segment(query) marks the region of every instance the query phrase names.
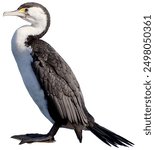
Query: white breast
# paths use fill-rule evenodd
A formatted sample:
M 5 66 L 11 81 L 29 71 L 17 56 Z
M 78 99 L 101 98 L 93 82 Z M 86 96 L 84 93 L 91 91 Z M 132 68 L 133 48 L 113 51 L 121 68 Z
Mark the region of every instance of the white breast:
M 30 48 L 32 47 L 26 47 L 25 45 L 25 41 L 28 35 L 27 34 L 28 27 L 23 27 L 25 28 L 21 28 L 16 31 L 12 39 L 12 51 L 16 61 L 21 75 L 25 85 L 30 95 L 34 101 L 38 106 L 41 111 L 47 119 L 53 123 L 55 123 L 54 122 L 49 113 L 47 107 L 47 100 L 45 99 L 43 90 L 42 90 L 36 77 L 31 66 L 32 58 L 30 54 L 32 49 Z

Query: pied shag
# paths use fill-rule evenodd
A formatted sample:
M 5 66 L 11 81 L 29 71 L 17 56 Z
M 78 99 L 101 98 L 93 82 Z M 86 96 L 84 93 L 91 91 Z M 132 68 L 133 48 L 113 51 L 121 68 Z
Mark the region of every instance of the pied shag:
M 80 142 L 82 142 L 82 130 L 90 130 L 94 134 L 101 140 L 110 146 L 113 145 L 131 146 L 134 144 L 126 139 L 101 126 L 95 122 L 93 117 L 86 109 L 82 93 L 78 82 L 76 78 L 71 69 L 61 56 L 47 43 L 40 39 L 45 35 L 49 28 L 50 24 L 50 15 L 47 9 L 40 4 L 31 2 L 23 4 L 15 11 L 8 12 L 4 12 L 4 16 L 17 16 L 27 21 L 32 24 L 23 26 L 16 30 L 13 36 L 12 41 L 12 51 L 24 83 L 30 95 L 41 111 L 44 115 L 53 125 L 50 131 L 46 134 L 34 134 L 16 135 L 12 136 L 12 138 L 20 140 L 20 144 L 26 143 L 54 141 L 54 137 L 60 127 L 70 128 L 74 130 Z

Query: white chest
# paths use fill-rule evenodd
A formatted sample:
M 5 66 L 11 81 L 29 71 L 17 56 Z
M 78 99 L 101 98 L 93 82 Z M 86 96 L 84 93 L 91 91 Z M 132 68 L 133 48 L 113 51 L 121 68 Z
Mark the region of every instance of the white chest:
M 38 106 L 41 111 L 47 119 L 51 121 L 52 123 L 54 122 L 52 118 L 50 116 L 47 107 L 47 100 L 45 99 L 43 90 L 42 90 L 36 77 L 31 66 L 32 58 L 30 54 L 31 52 L 31 47 L 26 47 L 25 44 L 24 44 L 27 37 L 27 35 L 22 33 L 17 30 L 14 35 L 12 39 L 12 51 L 17 64 L 21 75 L 24 83 L 30 95 L 34 101 Z

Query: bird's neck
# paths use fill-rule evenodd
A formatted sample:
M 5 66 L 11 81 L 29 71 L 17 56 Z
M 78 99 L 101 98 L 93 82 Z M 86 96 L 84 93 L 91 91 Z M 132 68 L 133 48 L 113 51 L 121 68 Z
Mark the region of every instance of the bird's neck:
M 30 63 L 31 55 L 30 55 L 32 51 L 32 50 L 31 46 L 26 44 L 27 40 L 30 35 L 32 36 L 36 36 L 40 34 L 41 32 L 42 34 L 42 30 L 41 27 L 34 26 L 26 25 L 28 26 L 19 27 L 21 28 L 17 29 L 13 36 L 12 41 L 12 51 L 19 68 L 19 69 L 23 67 L 19 67 L 24 65 L 23 64 L 23 63 L 28 64 Z
M 12 45 L 16 46 L 16 50 L 21 50 L 19 51 L 27 50 L 25 49 L 29 46 L 26 45 L 27 39 L 30 36 L 36 36 L 37 38 L 37 35 L 39 39 L 40 38 L 39 35 L 43 33 L 46 27 L 46 24 L 36 24 L 32 25 L 27 25 L 23 26 L 16 30 L 16 31 L 12 39 L 12 43 L 13 41 Z

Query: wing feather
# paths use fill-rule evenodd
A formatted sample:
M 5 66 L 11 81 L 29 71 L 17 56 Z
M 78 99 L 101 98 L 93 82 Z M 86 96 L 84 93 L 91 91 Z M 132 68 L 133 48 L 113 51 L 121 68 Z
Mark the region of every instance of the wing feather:
M 55 50 L 46 43 L 43 41 L 39 40 L 39 42 L 43 42 L 42 43 L 43 46 L 40 46 L 40 43 L 37 43 L 38 41 L 34 44 L 32 44 L 33 51 L 32 54 L 33 59 L 32 66 L 35 73 L 46 96 L 46 99 L 52 103 L 57 110 L 57 114 L 54 115 L 58 115 L 62 118 L 60 119 L 65 119 L 71 122 L 72 123 L 87 125 L 88 122 L 86 114 L 87 110 L 85 108 L 83 97 L 78 83 L 75 76 L 70 68 L 67 64 Z

